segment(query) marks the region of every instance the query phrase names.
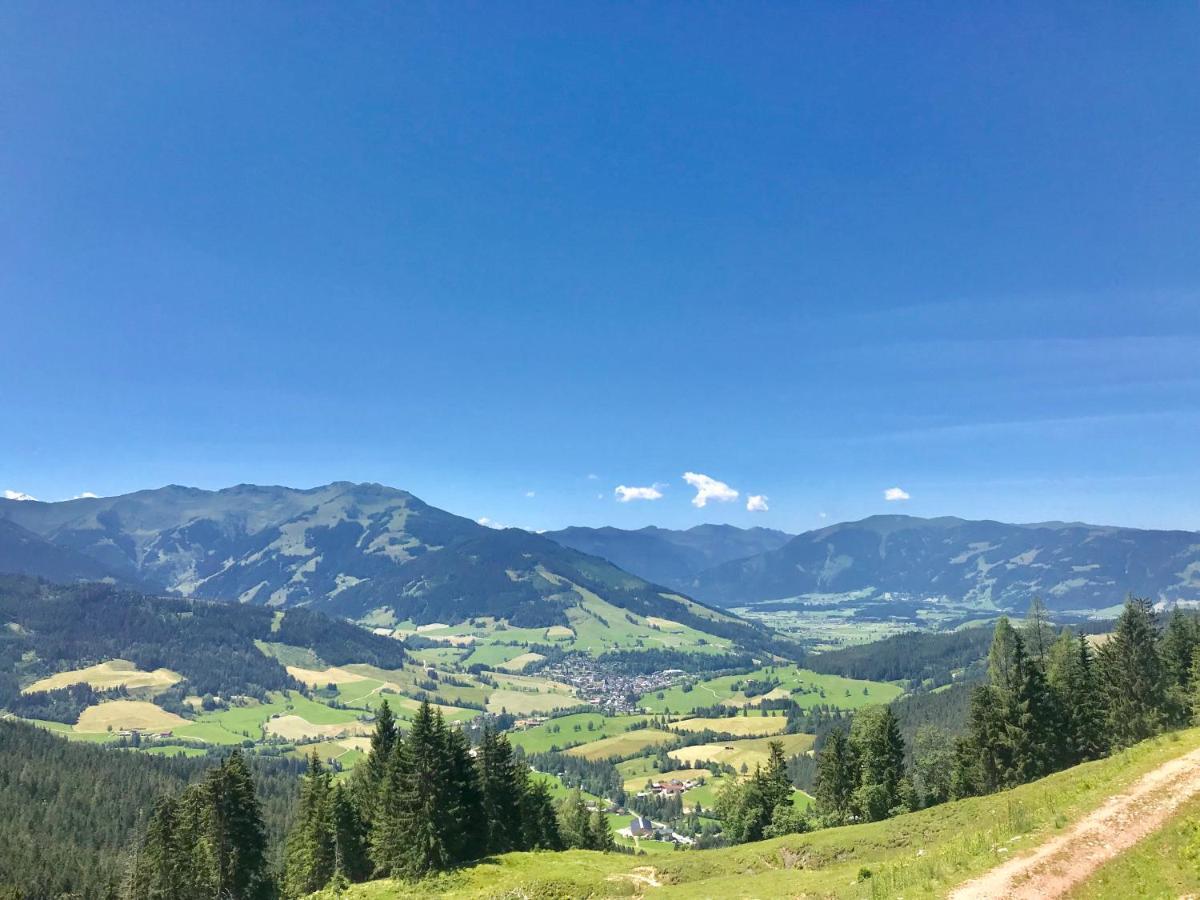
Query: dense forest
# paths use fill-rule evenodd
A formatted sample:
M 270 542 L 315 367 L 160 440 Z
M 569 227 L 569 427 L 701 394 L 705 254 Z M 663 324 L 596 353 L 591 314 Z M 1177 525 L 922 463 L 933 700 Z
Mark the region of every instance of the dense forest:
M 386 667 L 399 667 L 405 658 L 401 643 L 302 608 L 279 614 L 262 607 L 152 597 L 102 584 L 62 586 L 26 577 L 0 576 L 0 633 L 0 708 L 34 718 L 49 702 L 35 695 L 20 695 L 23 683 L 66 669 L 90 665 L 112 659 L 127 659 L 146 671 L 165 667 L 183 675 L 192 694 L 265 696 L 266 691 L 300 688 L 279 662 L 261 653 L 255 639 L 307 647 L 327 663 L 365 662 Z M 81 700 L 56 691 L 59 708 L 70 708 Z
M 979 626 L 948 632 L 908 632 L 868 644 L 857 645 L 810 656 L 805 663 L 807 667 L 819 672 L 851 678 L 886 681 L 907 681 L 915 687 L 936 687 L 948 684 L 955 680 L 975 680 L 983 674 L 982 660 L 986 656 L 992 635 L 989 627 Z
M 88 900 L 120 897 L 130 859 L 149 811 L 161 797 L 177 794 L 214 764 L 214 758 L 165 758 L 70 742 L 38 728 L 14 721 L 0 721 L 0 818 L 5 824 L 0 830 L 0 897 L 41 898 L 73 897 Z M 296 800 L 296 780 L 305 765 L 300 760 L 260 759 L 251 762 L 265 835 L 272 846 L 280 844 L 291 823 Z

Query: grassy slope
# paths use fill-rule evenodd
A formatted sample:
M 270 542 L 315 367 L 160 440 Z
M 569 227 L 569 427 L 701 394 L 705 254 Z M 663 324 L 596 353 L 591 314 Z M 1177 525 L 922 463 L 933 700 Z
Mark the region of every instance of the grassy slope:
M 761 702 L 762 696 L 747 698 L 743 691 L 733 689 L 735 683 L 776 678 L 782 683 L 769 696 L 787 696 L 805 709 L 822 704 L 848 709 L 855 709 L 868 705 L 888 703 L 900 696 L 902 689 L 894 684 L 843 678 L 839 676 L 821 674 L 793 666 L 763 667 L 743 675 L 730 675 L 697 682 L 690 691 L 684 691 L 682 686 L 644 695 L 639 702 L 642 706 L 655 712 L 669 710 L 674 713 L 682 713 L 720 703 L 737 706 Z
M 1068 895 L 1073 900 L 1126 900 L 1131 897 L 1148 898 L 1171 898 L 1194 896 L 1200 886 L 1200 798 L 1194 798 L 1183 806 L 1162 829 L 1101 868 L 1088 882 Z
M 809 893 L 824 897 L 940 897 L 952 886 L 991 868 L 1010 854 L 1036 845 L 1041 839 L 1099 805 L 1106 798 L 1160 763 L 1200 746 L 1200 728 L 1143 743 L 1111 758 L 1081 766 L 1005 793 L 961 801 L 882 822 L 838 828 L 713 851 L 684 851 L 638 858 L 587 852 L 509 854 L 411 886 L 382 881 L 356 887 L 344 896 L 354 900 L 379 900 L 396 897 L 485 897 L 506 895 L 546 898 L 628 896 L 636 892 L 627 875 L 639 866 L 653 866 L 664 887 L 653 890 L 653 896 L 698 898 L 789 897 Z M 870 869 L 872 877 L 858 879 L 862 868 Z

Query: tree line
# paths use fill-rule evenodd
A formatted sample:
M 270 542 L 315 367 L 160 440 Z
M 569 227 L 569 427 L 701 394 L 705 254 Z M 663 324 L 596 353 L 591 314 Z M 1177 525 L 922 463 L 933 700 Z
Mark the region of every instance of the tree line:
M 873 820 L 946 801 L 1011 788 L 1141 741 L 1169 728 L 1189 725 L 1200 712 L 1200 620 L 1177 610 L 1163 628 L 1149 600 L 1129 598 L 1111 636 L 1094 650 L 1087 637 L 1065 628 L 1055 633 L 1042 604 L 1036 600 L 1020 630 L 1003 617 L 995 625 L 987 658 L 987 680 L 971 690 L 966 731 L 956 737 L 933 725 L 919 728 L 910 754 L 892 708 L 868 709 L 856 716 L 848 733 L 838 728 L 829 734 L 818 757 L 815 780 L 817 824 L 832 825 Z
M 603 809 L 589 809 L 578 789 L 555 806 L 545 779 L 533 776 L 505 737 L 488 728 L 474 749 L 462 729 L 451 725 L 426 701 L 403 733 L 385 700 L 379 709 L 367 758 L 355 768 L 348 784 L 337 783 L 314 751 L 301 780 L 298 805 L 280 870 L 273 871 L 265 852 L 260 808 L 241 756 L 235 753 L 194 786 L 157 804 L 133 857 L 125 896 L 133 900 L 203 900 L 215 896 L 239 900 L 266 900 L 271 897 L 298 898 L 327 887 L 383 877 L 412 880 L 490 855 L 520 850 L 615 849 Z

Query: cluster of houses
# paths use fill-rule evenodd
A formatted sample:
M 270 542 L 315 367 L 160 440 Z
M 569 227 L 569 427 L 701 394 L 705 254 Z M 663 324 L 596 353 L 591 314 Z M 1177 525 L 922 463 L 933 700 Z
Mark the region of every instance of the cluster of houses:
M 622 829 L 617 833 L 631 837 L 675 843 L 686 846 L 694 845 L 694 839 L 676 832 L 669 826 L 665 824 L 652 822 L 648 817 L 640 816 L 634 816 L 626 829 Z
M 681 780 L 677 779 L 651 781 L 647 789 L 637 793 L 638 797 L 657 796 L 667 798 L 681 798 L 685 791 L 698 787 L 702 784 L 702 780 L 692 779 Z

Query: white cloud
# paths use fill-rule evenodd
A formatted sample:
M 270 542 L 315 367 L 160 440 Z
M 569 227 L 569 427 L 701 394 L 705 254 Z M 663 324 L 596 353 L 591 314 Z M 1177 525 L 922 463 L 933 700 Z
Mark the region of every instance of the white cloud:
M 893 487 L 884 490 L 884 499 L 887 501 L 904 501 L 910 499 L 910 494 L 899 487 Z
M 739 495 L 738 491 L 732 488 L 727 484 L 703 474 L 686 472 L 682 476 L 684 481 L 697 490 L 696 496 L 691 501 L 693 505 L 699 508 L 705 507 L 709 499 L 723 502 L 729 502 L 737 499 Z
M 19 501 L 36 501 L 37 498 L 22 492 L 9 489 L 5 489 L 3 493 L 4 499 Z
M 818 513 L 820 519 L 827 519 L 827 513 L 823 511 L 822 511 Z
M 536 495 L 536 491 L 532 490 L 527 490 L 524 495 L 527 498 L 534 498 Z
M 746 509 L 752 512 L 764 512 L 769 510 L 768 499 L 765 495 L 751 495 L 747 498 Z
M 656 485 L 642 487 L 619 485 L 613 490 L 618 502 L 626 503 L 636 500 L 654 500 L 661 499 L 663 495 Z
M 479 518 L 476 520 L 477 524 L 494 529 L 504 529 L 512 527 L 504 523 L 499 522 L 488 517 L 484 516 Z
M 97 494 L 89 491 L 85 491 L 73 497 L 72 499 L 91 499 L 98 498 Z
M 586 475 L 586 479 L 591 481 L 598 480 L 599 476 L 594 473 L 590 473 Z

